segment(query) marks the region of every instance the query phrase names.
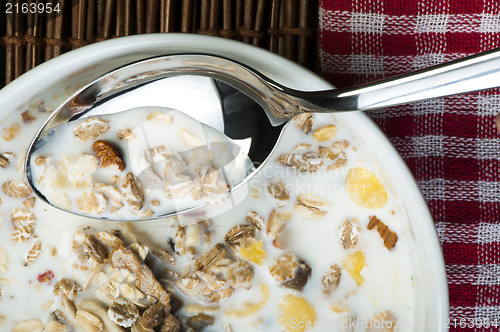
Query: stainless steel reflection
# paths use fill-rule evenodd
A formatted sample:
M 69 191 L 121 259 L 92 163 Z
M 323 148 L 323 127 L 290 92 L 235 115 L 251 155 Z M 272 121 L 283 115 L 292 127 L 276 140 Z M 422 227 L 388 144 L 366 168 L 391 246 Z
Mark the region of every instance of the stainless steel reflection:
M 294 90 L 277 83 L 260 72 L 234 60 L 206 54 L 181 54 L 156 57 L 135 62 L 109 72 L 82 89 L 57 110 L 39 131 L 28 151 L 25 167 L 28 181 L 36 193 L 40 196 L 31 178 L 30 161 L 33 152 L 54 127 L 90 114 L 99 106 L 133 90 L 141 88 L 158 81 L 179 76 L 201 76 L 213 78 L 220 98 L 222 115 L 220 124 L 207 123 L 201 112 L 194 115 L 200 122 L 209 124 L 222 131 L 227 136 L 237 141 L 251 140 L 250 159 L 257 167 L 241 183 L 248 181 L 268 158 L 278 141 L 284 124 L 294 116 L 303 112 L 339 112 L 376 109 L 421 100 L 486 89 L 500 86 L 500 50 L 495 50 L 409 74 L 362 86 L 351 88 L 309 92 Z M 144 106 L 149 106 L 148 101 L 144 100 Z M 177 211 L 174 216 L 186 211 Z M 196 98 L 195 90 L 192 98 Z

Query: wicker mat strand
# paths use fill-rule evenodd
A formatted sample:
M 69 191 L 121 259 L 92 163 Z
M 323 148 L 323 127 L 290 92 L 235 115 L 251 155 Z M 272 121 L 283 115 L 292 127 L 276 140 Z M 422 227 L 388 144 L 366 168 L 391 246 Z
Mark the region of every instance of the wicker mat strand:
M 317 0 L 71 0 L 46 0 L 42 2 L 58 6 L 59 12 L 46 13 L 28 9 L 26 13 L 15 13 L 15 8 L 10 4 L 21 3 L 15 0 L 0 0 L 2 10 L 0 15 L 0 74 L 0 88 L 26 71 L 43 62 L 70 50 L 96 42 L 117 37 L 137 34 L 163 32 L 174 32 L 193 33 L 217 36 L 237 40 L 264 48 L 293 60 L 306 67 L 315 70 L 317 62 Z M 42 3 L 40 0 L 27 0 L 26 3 Z M 6 8 L 11 8 L 11 13 L 6 13 Z

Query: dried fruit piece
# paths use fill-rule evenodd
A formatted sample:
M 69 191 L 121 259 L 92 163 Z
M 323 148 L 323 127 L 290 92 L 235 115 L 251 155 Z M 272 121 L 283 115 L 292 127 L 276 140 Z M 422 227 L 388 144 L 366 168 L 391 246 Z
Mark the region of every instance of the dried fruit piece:
M 108 312 L 108 317 L 115 323 L 120 326 L 127 328 L 132 326 L 139 317 L 139 311 L 137 307 L 132 303 L 121 299 L 118 299 L 109 307 Z
M 103 168 L 115 166 L 120 172 L 125 168 L 125 164 L 120 154 L 115 146 L 108 142 L 102 140 L 98 140 L 93 143 L 92 148 L 100 162 L 100 167 Z
M 264 260 L 266 256 L 266 254 L 263 248 L 263 240 L 257 241 L 255 238 L 251 237 L 244 241 L 239 250 L 239 254 L 241 258 L 245 259 L 258 265 L 263 265 Z
M 375 216 L 371 216 L 368 224 L 367 227 L 369 230 L 376 229 L 377 231 L 380 235 L 384 242 L 385 247 L 389 250 L 393 248 L 396 245 L 398 238 L 397 234 L 393 231 Z
M 76 201 L 78 210 L 86 214 L 91 215 L 98 215 L 102 213 L 106 210 L 108 201 L 102 194 L 93 192 L 88 193 L 84 192 L 83 194 L 77 197 Z
M 307 172 L 315 172 L 323 165 L 323 161 L 320 154 L 312 151 L 308 151 L 301 154 L 297 153 L 298 154 L 283 154 L 279 157 L 277 161 L 283 165 L 292 167 L 300 171 Z
M 329 271 L 323 275 L 321 282 L 322 286 L 323 293 L 327 296 L 330 296 L 337 288 L 340 282 L 341 274 L 341 267 L 336 264 L 331 266 Z
M 10 141 L 14 139 L 18 134 L 21 128 L 20 124 L 18 123 L 14 123 L 9 126 L 3 129 L 2 132 L 2 138 L 6 141 Z
M 312 135 L 317 141 L 322 142 L 333 139 L 336 135 L 337 129 L 335 125 L 331 124 L 320 128 L 313 131 Z
M 344 267 L 348 272 L 355 280 L 358 286 L 364 283 L 364 278 L 361 274 L 361 272 L 365 266 L 365 257 L 362 251 L 357 251 L 355 252 L 349 253 L 344 257 L 343 264 Z
M 252 285 L 252 282 L 255 276 L 255 274 L 253 266 L 244 260 L 240 259 L 231 264 L 227 269 L 226 273 L 228 282 L 231 287 L 235 288 L 239 288 L 250 289 Z
M 316 319 L 316 314 L 313 306 L 302 297 L 290 294 L 286 294 L 282 299 L 279 305 L 280 314 L 279 317 L 280 324 L 289 332 L 302 332 L 307 329 L 315 326 Z M 302 324 L 297 324 L 293 322 L 299 322 Z
M 252 211 L 246 216 L 245 220 L 251 223 L 255 226 L 260 230 L 263 228 L 264 224 L 264 220 L 257 212 L 253 211 Z
M 108 122 L 99 118 L 91 118 L 81 122 L 75 127 L 73 132 L 75 137 L 79 140 L 84 142 L 95 139 L 108 131 L 110 127 L 108 124 Z
M 358 223 L 356 218 L 347 219 L 343 224 L 339 226 L 339 240 L 342 245 L 344 249 L 349 249 L 354 248 L 357 244 L 361 230 L 361 228 Z
M 21 181 L 17 180 L 10 180 L 2 184 L 2 191 L 10 197 L 17 198 L 24 198 L 31 194 L 31 191 L 27 184 Z
M 276 206 L 281 207 L 285 206 L 290 197 L 289 195 L 289 191 L 287 190 L 285 185 L 281 182 L 277 182 L 268 185 L 268 191 L 275 200 L 275 202 Z
M 387 194 L 385 189 L 376 175 L 369 170 L 363 167 L 355 167 L 349 170 L 346 180 L 346 185 L 349 196 L 354 202 L 363 207 L 374 209 L 383 207 L 387 202 Z
M 298 128 L 303 130 L 305 134 L 308 134 L 312 127 L 314 123 L 314 119 L 311 113 L 301 113 L 293 118 L 294 123 Z
M 47 271 L 37 276 L 37 280 L 42 283 L 50 283 L 54 277 L 54 273 L 50 270 Z

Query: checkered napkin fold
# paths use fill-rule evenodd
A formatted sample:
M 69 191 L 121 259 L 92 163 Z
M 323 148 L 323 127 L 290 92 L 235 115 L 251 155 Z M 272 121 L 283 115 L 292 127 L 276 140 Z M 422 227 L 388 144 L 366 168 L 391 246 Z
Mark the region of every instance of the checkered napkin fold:
M 386 134 L 409 166 L 431 210 L 444 253 L 450 293 L 450 322 L 470 321 L 500 323 L 500 136 L 495 126 L 495 117 L 500 111 L 500 89 L 443 98 L 369 112 L 371 116 Z M 321 0 L 319 12 L 320 26 L 320 51 L 322 75 L 336 86 L 341 87 L 368 82 L 420 69 L 494 48 L 500 47 L 500 0 Z M 480 323 L 467 331 L 498 331 L 498 327 Z M 465 331 L 459 324 L 450 324 L 450 331 Z

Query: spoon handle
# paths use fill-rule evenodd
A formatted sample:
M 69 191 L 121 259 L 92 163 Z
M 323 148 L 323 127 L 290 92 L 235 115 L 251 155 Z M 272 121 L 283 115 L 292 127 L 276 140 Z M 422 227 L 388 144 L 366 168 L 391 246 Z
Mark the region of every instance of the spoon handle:
M 500 48 L 489 51 L 419 71 L 352 88 L 303 93 L 289 92 L 296 95 L 305 101 L 322 108 L 327 108 L 334 111 L 344 111 L 369 110 L 397 105 L 434 98 L 500 87 Z

